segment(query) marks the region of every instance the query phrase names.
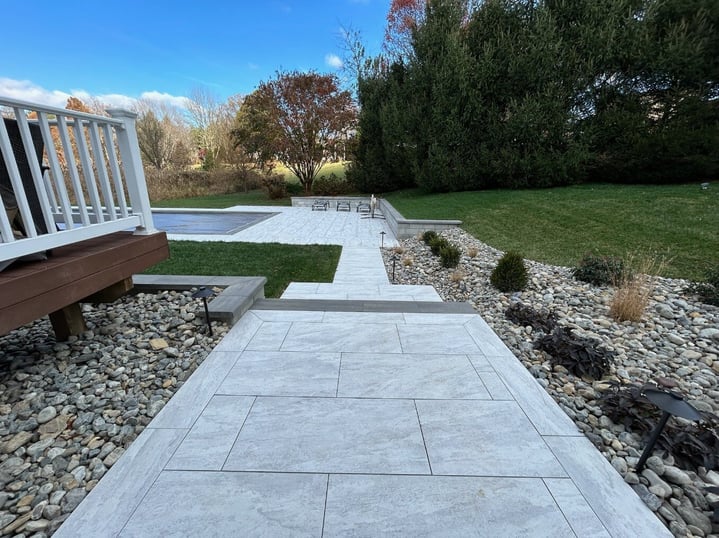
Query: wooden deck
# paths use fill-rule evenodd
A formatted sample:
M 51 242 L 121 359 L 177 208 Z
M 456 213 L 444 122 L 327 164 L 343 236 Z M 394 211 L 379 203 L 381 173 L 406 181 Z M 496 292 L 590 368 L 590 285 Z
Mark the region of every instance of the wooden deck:
M 118 232 L 105 236 L 55 249 L 46 261 L 13 265 L 0 273 L 0 336 L 16 328 L 49 314 L 63 309 L 123 281 L 170 256 L 166 235 L 162 232 L 146 236 L 134 235 L 130 232 Z

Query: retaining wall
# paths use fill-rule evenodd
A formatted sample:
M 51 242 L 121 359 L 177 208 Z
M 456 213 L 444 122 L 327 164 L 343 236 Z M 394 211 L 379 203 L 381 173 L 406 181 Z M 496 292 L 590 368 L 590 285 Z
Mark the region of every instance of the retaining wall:
M 390 228 L 397 239 L 405 239 L 430 230 L 437 232 L 459 226 L 463 223 L 459 220 L 417 219 L 405 219 L 386 199 L 378 198 L 378 210 L 385 218 Z M 351 210 L 355 212 L 358 202 L 369 203 L 370 197 L 344 196 L 310 196 L 306 197 L 291 197 L 292 207 L 311 207 L 315 201 L 328 202 L 330 209 L 336 209 L 337 202 L 347 201 L 351 202 Z

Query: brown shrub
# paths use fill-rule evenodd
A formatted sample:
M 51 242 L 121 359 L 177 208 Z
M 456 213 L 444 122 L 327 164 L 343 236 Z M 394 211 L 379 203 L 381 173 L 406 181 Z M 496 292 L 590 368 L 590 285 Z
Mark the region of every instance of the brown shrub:
M 239 169 L 185 170 L 158 170 L 154 168 L 146 168 L 145 173 L 150 199 L 154 201 L 167 199 L 184 198 L 222 194 L 227 194 L 260 188 L 262 176 L 253 170 Z

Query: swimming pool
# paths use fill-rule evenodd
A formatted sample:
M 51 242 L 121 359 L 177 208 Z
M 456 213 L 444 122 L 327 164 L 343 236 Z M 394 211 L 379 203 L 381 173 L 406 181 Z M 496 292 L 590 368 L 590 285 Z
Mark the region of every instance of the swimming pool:
M 152 211 L 155 228 L 171 234 L 206 235 L 231 235 L 256 224 L 279 213 L 204 211 Z

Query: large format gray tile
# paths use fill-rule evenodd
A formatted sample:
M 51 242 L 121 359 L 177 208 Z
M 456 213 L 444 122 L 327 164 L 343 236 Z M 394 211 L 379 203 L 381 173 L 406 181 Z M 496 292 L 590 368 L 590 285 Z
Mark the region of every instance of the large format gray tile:
M 224 378 L 230 371 L 238 357 L 239 353 L 233 352 L 224 352 L 212 351 L 205 360 L 170 400 L 150 424 L 148 428 L 191 428 L 193 424 L 217 390 Z
M 202 413 L 166 466 L 167 469 L 184 470 L 220 470 L 226 459 L 254 401 L 254 397 L 242 396 L 214 396 Z
M 540 479 L 526 478 L 422 477 L 414 476 L 366 476 L 330 475 L 327 497 L 327 504 L 323 537 L 327 538 L 338 536 L 395 536 L 422 537 L 427 536 L 456 537 L 476 536 L 481 537 L 574 537 L 572 531 Z
M 513 356 L 513 354 L 497 335 L 479 315 L 477 315 L 465 323 L 464 327 L 478 345 L 481 352 L 486 355 L 497 356 L 502 356 L 504 355 Z
M 145 430 L 130 446 L 120 459 L 107 473 L 78 507 L 73 512 L 54 535 L 59 538 L 75 538 L 81 536 L 116 536 L 130 517 L 140 501 L 153 484 L 170 456 L 180 443 L 186 430 Z
M 500 376 L 495 371 L 480 371 L 479 376 L 488 390 L 493 400 L 508 400 L 512 401 L 514 400 L 513 396 L 504 383 Z
M 369 323 L 361 324 L 329 323 L 310 323 L 296 322 L 291 327 L 282 346 L 282 351 L 311 351 L 322 352 L 347 351 L 389 353 L 397 353 L 402 352 L 396 326 L 391 324 L 375 324 Z
M 584 498 L 571 479 L 547 478 L 543 480 L 575 533 L 580 537 L 595 538 L 610 538 L 609 534 L 597 516 Z
M 466 355 L 385 354 L 343 353 L 338 396 L 343 397 L 396 398 L 443 399 L 490 399 L 490 396 Z
M 122 538 L 173 537 L 219 537 L 242 536 L 292 537 L 304 536 L 317 538 L 322 532 L 327 477 L 323 475 L 276 474 L 164 471 L 120 534 Z
M 214 351 L 242 351 L 263 323 L 252 311 L 246 312 L 214 349 Z
M 343 473 L 370 473 L 429 474 L 429 467 L 413 401 L 404 400 L 374 400 L 319 398 L 257 398 L 223 470 Z
M 340 353 L 302 352 L 275 352 L 245 351 L 240 356 L 218 390 L 218 394 L 292 396 L 319 396 L 336 397 L 340 363 Z
M 672 537 L 671 533 L 649 509 L 626 483 L 609 463 L 585 437 L 546 437 L 545 440 L 605 527 L 613 537 L 649 538 Z
M 486 357 L 512 394 L 515 400 L 522 408 L 539 433 L 543 435 L 582 435 L 574 423 L 536 380 L 516 357 L 503 355 L 499 357 L 490 356 Z
M 467 354 L 480 352 L 478 346 L 462 325 L 430 325 L 409 324 L 398 326 L 403 353 L 437 353 L 452 354 L 456 353 Z
M 284 339 L 291 326 L 291 322 L 284 321 L 282 322 L 265 322 L 259 328 L 245 348 L 246 350 L 263 351 L 275 351 L 279 350 Z
M 519 407 L 515 402 L 469 400 L 418 400 L 416 404 L 433 474 L 444 475 L 510 476 L 521 477 L 565 477 L 566 473 Z

